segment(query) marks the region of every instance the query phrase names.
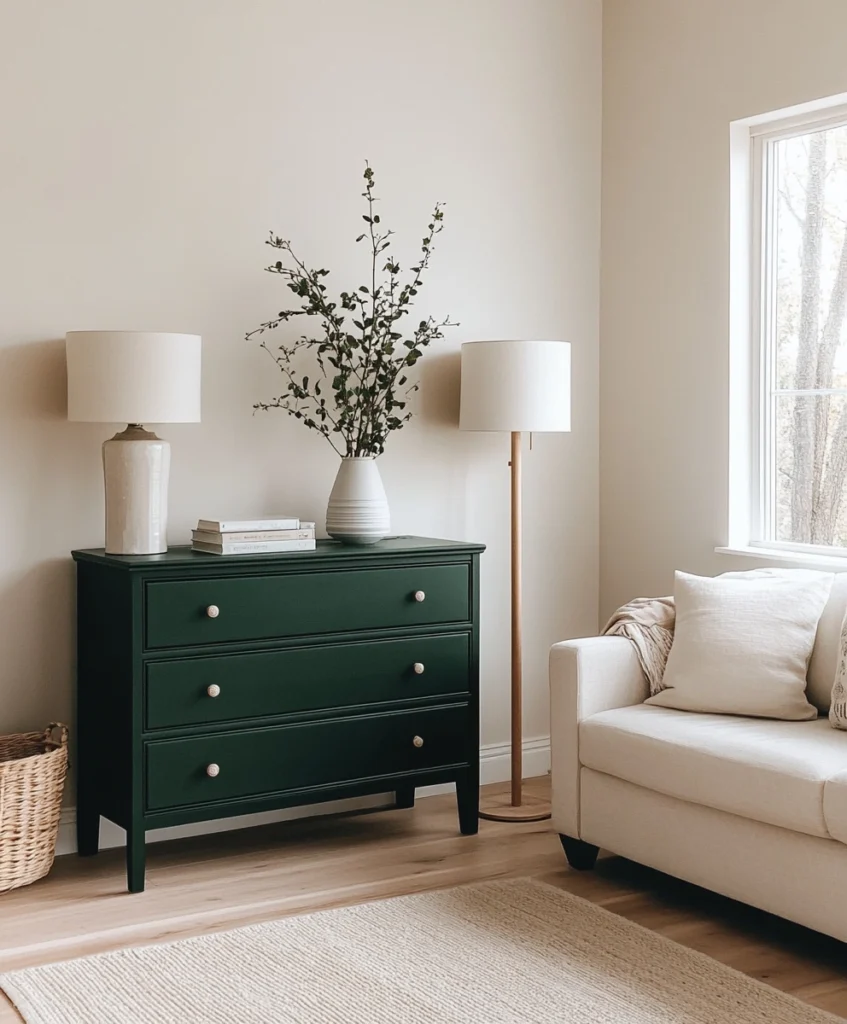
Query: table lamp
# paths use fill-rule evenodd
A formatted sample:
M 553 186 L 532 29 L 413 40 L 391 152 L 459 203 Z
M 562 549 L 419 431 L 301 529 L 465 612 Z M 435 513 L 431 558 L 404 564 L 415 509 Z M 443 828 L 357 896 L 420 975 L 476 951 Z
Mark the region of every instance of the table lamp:
M 170 445 L 142 426 L 146 423 L 200 422 L 201 339 L 198 335 L 125 331 L 71 331 L 65 336 L 68 378 L 68 420 L 73 421 L 127 423 L 127 427 L 102 445 L 105 489 L 105 549 L 108 554 L 132 555 L 161 553 L 167 551 L 167 516 Z
M 570 344 L 562 341 L 530 341 L 504 340 L 468 342 L 462 345 L 460 426 L 462 430 L 511 432 L 511 643 L 511 791 L 508 799 L 497 798 L 480 809 L 480 817 L 500 821 L 526 821 L 541 820 L 550 816 L 550 804 L 522 794 L 522 664 L 521 639 L 521 432 L 570 432 Z

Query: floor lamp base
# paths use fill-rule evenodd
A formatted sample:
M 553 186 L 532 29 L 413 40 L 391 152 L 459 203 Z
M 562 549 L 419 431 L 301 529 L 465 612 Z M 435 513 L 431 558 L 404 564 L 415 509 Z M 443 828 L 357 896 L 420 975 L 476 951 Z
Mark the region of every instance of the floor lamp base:
M 528 822 L 545 820 L 551 818 L 551 806 L 549 801 L 523 794 L 520 806 L 514 806 L 511 802 L 510 794 L 504 794 L 498 797 L 487 798 L 480 808 L 479 815 L 480 819 L 508 822 Z

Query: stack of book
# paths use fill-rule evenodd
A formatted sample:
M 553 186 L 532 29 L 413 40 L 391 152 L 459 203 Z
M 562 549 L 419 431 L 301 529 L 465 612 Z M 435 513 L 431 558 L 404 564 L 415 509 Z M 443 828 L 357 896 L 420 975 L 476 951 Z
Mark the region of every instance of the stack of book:
M 301 522 L 298 518 L 284 517 L 274 517 L 252 520 L 212 520 L 200 519 L 196 530 L 192 532 L 192 550 L 219 555 L 255 554 L 265 553 L 315 550 L 315 522 Z

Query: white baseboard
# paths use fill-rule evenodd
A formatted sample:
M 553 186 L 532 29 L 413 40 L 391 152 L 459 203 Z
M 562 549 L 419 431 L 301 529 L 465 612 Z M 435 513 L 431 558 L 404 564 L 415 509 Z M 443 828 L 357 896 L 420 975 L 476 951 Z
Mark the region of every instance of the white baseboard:
M 150 831 L 147 835 L 148 843 L 195 835 L 208 834 L 276 822 L 341 812 L 382 807 L 389 805 L 394 796 L 389 794 L 375 794 L 369 796 L 239 816 Z M 510 745 L 505 743 L 484 745 L 480 751 L 480 777 L 482 785 L 507 781 L 510 776 Z M 529 778 L 546 774 L 550 766 L 550 737 L 540 737 L 524 741 L 523 748 L 524 777 Z M 75 822 L 76 818 L 75 807 L 69 807 L 62 810 L 56 852 L 60 855 L 76 852 Z M 101 819 L 100 849 L 125 846 L 125 831 L 107 820 Z M 422 797 L 452 791 L 452 783 L 420 788 L 417 795 Z

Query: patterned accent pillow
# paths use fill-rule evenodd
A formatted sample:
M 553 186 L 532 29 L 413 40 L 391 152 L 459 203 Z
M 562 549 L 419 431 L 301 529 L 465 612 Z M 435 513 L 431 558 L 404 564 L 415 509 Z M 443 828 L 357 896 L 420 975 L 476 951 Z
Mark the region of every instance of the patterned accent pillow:
M 835 679 L 832 692 L 829 720 L 833 728 L 847 730 L 847 616 L 846 614 L 842 624 L 839 645 L 839 652 Z

